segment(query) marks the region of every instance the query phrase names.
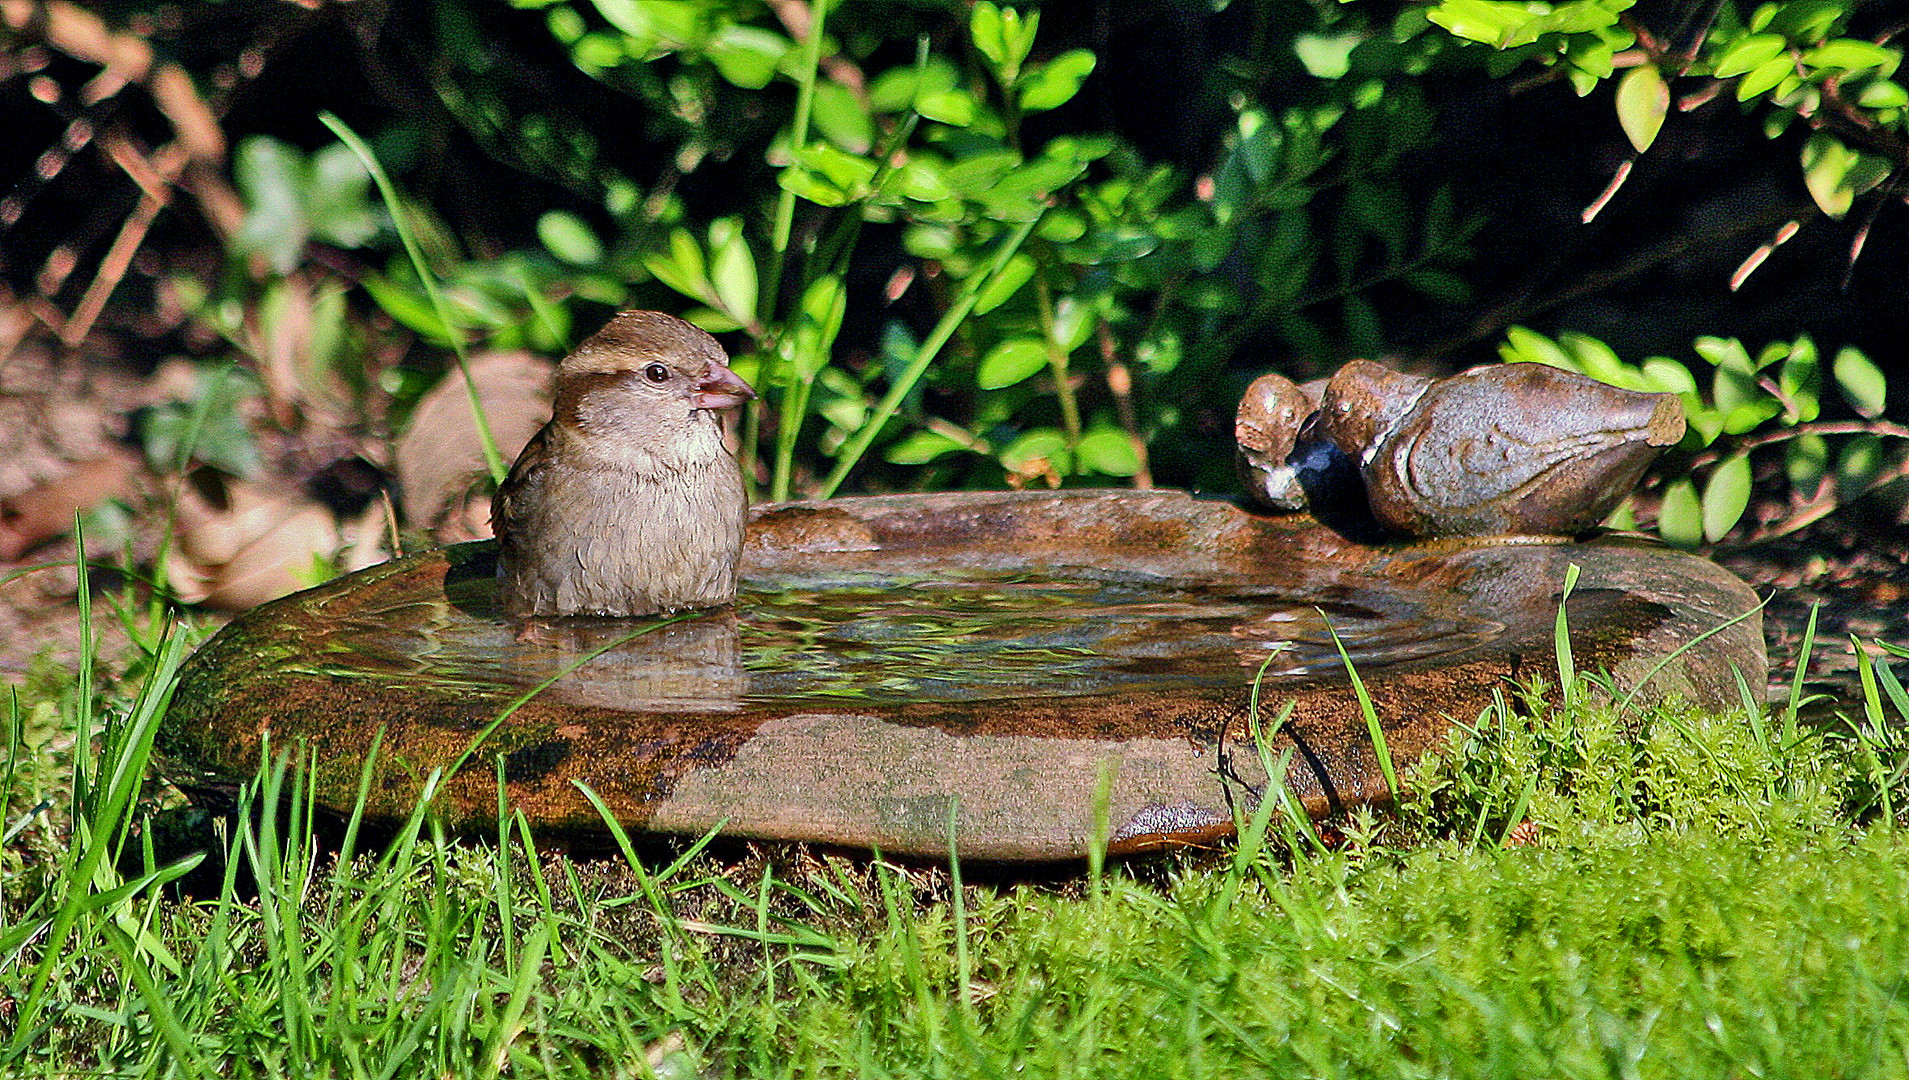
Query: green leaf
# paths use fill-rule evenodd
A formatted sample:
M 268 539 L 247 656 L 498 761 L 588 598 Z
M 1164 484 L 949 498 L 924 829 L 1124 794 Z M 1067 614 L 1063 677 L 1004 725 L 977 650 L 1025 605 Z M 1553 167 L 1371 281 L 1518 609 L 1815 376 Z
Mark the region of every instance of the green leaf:
M 239 252 L 261 256 L 277 274 L 287 274 L 298 266 L 310 233 L 303 197 L 308 178 L 304 156 L 295 148 L 270 136 L 251 136 L 240 143 L 233 157 L 234 178 L 247 206 L 247 214 L 233 242 Z
M 1092 334 L 1095 327 L 1097 313 L 1094 304 L 1072 296 L 1061 298 L 1055 307 L 1053 334 L 1062 352 L 1069 354 L 1086 342 Z
M 1887 396 L 1887 379 L 1883 372 L 1861 352 L 1851 347 L 1845 347 L 1839 351 L 1833 362 L 1832 374 L 1844 398 L 1859 415 L 1873 420 L 1883 413 Z
M 824 142 L 816 142 L 792 155 L 796 164 L 818 173 L 839 189 L 857 196 L 864 195 L 878 170 L 877 163 L 865 157 L 846 152 Z
M 916 97 L 914 107 L 924 118 L 957 127 L 966 127 L 974 121 L 977 105 L 973 96 L 964 90 L 952 88 L 925 92 Z
M 1753 375 L 1755 367 L 1746 349 L 1739 340 L 1704 336 L 1695 340 L 1693 348 L 1704 359 L 1714 366 Z
M 768 30 L 730 22 L 704 46 L 704 52 L 725 80 L 738 87 L 751 90 L 761 90 L 769 85 L 783 60 L 794 46 L 788 38 Z
M 648 5 L 639 0 L 591 0 L 599 14 L 616 29 L 638 40 L 645 49 L 652 47 L 662 36 L 662 31 L 651 17 Z
M 1498 348 L 1501 356 L 1507 362 L 1537 362 L 1582 374 L 1582 369 L 1577 360 L 1547 337 L 1522 326 L 1513 325 L 1506 331 L 1506 342 Z
M 1040 338 L 1021 336 L 1005 339 L 994 346 L 982 359 L 977 369 L 976 382 L 981 389 L 993 390 L 1015 385 L 1027 379 L 1046 366 L 1046 344 Z
M 1830 217 L 1840 219 L 1851 207 L 1854 197 L 1877 185 L 1889 175 L 1890 167 L 1885 159 L 1851 149 L 1834 136 L 1820 131 L 1811 135 L 1804 146 L 1801 157 L 1806 187 L 1819 208 Z
M 984 314 L 1001 305 L 1031 279 L 1036 267 L 1034 260 L 1025 253 L 1016 253 L 981 290 L 972 310 L 975 315 Z
M 924 93 L 955 88 L 959 81 L 959 75 L 953 64 L 937 55 L 920 65 L 890 68 L 874 78 L 868 89 L 869 107 L 877 113 L 895 113 L 914 107 L 917 98 Z
M 758 295 L 758 276 L 755 262 L 739 222 L 731 218 L 719 218 L 709 228 L 709 247 L 711 254 L 711 279 L 720 308 L 739 322 L 748 323 L 755 314 Z
M 1021 435 L 1000 453 L 1000 462 L 1012 471 L 1024 471 L 1038 460 L 1045 460 L 1055 473 L 1064 476 L 1073 473 L 1072 456 L 1068 449 L 1065 437 L 1059 430 L 1051 428 L 1038 428 Z
M 993 64 L 998 80 L 1005 85 L 1013 82 L 1032 47 L 1039 20 L 1039 10 L 1024 16 L 1016 9 L 999 7 L 988 0 L 978 0 L 970 15 L 970 34 L 975 47 Z
M 1614 25 L 1617 20 L 1616 8 L 1584 0 L 1553 5 L 1545 3 L 1522 3 L 1511 0 L 1442 0 L 1426 16 L 1458 36 L 1506 49 L 1532 44 L 1548 33 L 1566 35 L 1593 31 Z
M 1752 20 L 1754 29 L 1764 29 L 1784 35 L 1792 41 L 1805 44 L 1816 42 L 1824 38 L 1835 23 L 1849 13 L 1851 6 L 1846 0 L 1787 0 L 1783 3 L 1762 5 Z M 1760 26 L 1755 25 L 1768 11 L 1767 24 Z
M 1754 430 L 1782 412 L 1781 402 L 1765 394 L 1759 397 L 1723 410 L 1722 432 L 1729 434 L 1744 434 Z
M 1702 543 L 1704 514 L 1701 501 L 1692 482 L 1687 477 L 1673 482 L 1666 487 L 1659 511 L 1658 533 L 1666 542 L 1682 547 L 1693 548 Z
M 956 193 L 944 178 L 940 169 L 940 162 L 925 155 L 914 155 L 895 171 L 895 184 L 904 196 L 922 202 L 936 202 L 953 197 Z
M 574 214 L 564 211 L 548 211 L 539 218 L 536 229 L 539 240 L 550 253 L 561 261 L 578 266 L 593 266 L 601 262 L 603 255 L 602 245 L 587 224 Z
M 1766 93 L 1795 73 L 1794 60 L 1785 53 L 1763 62 L 1742 78 L 1736 90 L 1737 101 L 1743 102 Z
M 1806 496 L 1815 491 L 1829 467 L 1829 444 L 1822 436 L 1810 432 L 1790 440 L 1786 447 L 1784 467 L 1787 480 L 1793 490 Z
M 1868 41 L 1839 37 L 1805 52 L 1802 57 L 1803 64 L 1813 68 L 1834 68 L 1849 71 L 1856 71 L 1872 68 L 1888 68 L 1884 75 L 1891 74 L 1902 58 L 1900 53 Z
M 1865 108 L 1876 109 L 1895 109 L 1909 106 L 1909 89 L 1896 82 L 1885 80 L 1878 80 L 1863 88 L 1857 99 L 1857 104 Z
M 1049 110 L 1065 103 L 1073 98 L 1096 66 L 1096 57 L 1090 50 L 1073 48 L 1025 73 L 1017 84 L 1018 102 L 1023 111 L 1030 112 Z
M 1746 455 L 1739 454 L 1726 459 L 1715 468 L 1706 482 L 1702 498 L 1702 528 L 1705 539 L 1712 544 L 1720 541 L 1738 522 L 1747 508 L 1752 484 L 1752 472 Z
M 822 177 L 799 167 L 783 169 L 777 176 L 778 185 L 799 197 L 821 206 L 830 207 L 841 206 L 851 201 L 851 195 Z
M 1482 43 L 1498 45 L 1508 37 L 1512 28 L 1528 21 L 1529 11 L 1523 4 L 1488 0 L 1444 0 L 1426 14 L 1429 19 L 1455 35 Z
M 1001 9 L 991 0 L 976 0 L 970 15 L 970 38 L 977 50 L 998 68 L 1006 62 L 1007 50 L 1003 38 Z
M 367 243 L 388 219 L 369 199 L 371 177 L 363 162 L 350 147 L 339 141 L 319 149 L 311 156 L 308 183 L 303 194 L 312 232 L 323 240 L 343 248 L 355 248 Z
M 1132 441 L 1125 431 L 1103 426 L 1090 430 L 1082 436 L 1075 449 L 1080 469 L 1111 476 L 1130 477 L 1138 473 L 1141 463 Z
M 1750 34 L 1738 40 L 1719 56 L 1713 68 L 1713 74 L 1719 78 L 1730 78 L 1747 73 L 1776 58 L 1785 48 L 1786 42 L 1779 34 Z
M 811 379 L 827 365 L 846 310 L 846 291 L 840 276 L 831 274 L 819 278 L 806 289 L 799 306 L 800 318 L 793 333 L 785 339 L 784 346 L 788 351 L 799 375 L 804 379 Z
M 1603 341 L 1577 331 L 1567 331 L 1559 335 L 1558 344 L 1573 356 L 1574 369 L 1607 384 L 1630 389 L 1637 389 L 1637 371 L 1622 362 L 1615 352 Z
M 817 131 L 850 154 L 864 154 L 872 147 L 874 136 L 873 122 L 868 112 L 850 89 L 834 81 L 820 81 L 814 86 L 811 117 Z
M 1779 390 L 1789 403 L 1786 407 L 1793 410 L 1792 422 L 1807 422 L 1815 420 L 1820 413 L 1821 371 L 1817 352 L 1812 340 L 1805 335 L 1791 345 L 1779 371 L 1777 381 Z
M 922 430 L 913 433 L 887 447 L 884 453 L 885 460 L 895 464 L 914 465 L 923 464 L 947 453 L 964 449 L 964 444 L 946 435 L 931 431 Z
M 656 279 L 685 296 L 700 302 L 706 302 L 712 298 L 713 290 L 710 285 L 702 249 L 686 230 L 679 228 L 671 232 L 669 253 L 654 253 L 643 257 L 643 265 Z
M 1303 33 L 1294 36 L 1292 40 L 1293 52 L 1311 76 L 1317 79 L 1336 80 L 1344 77 L 1350 68 L 1352 51 L 1367 40 L 1363 32 L 1354 31 L 1339 34 Z
M 1689 369 L 1682 364 L 1665 357 L 1649 357 L 1641 364 L 1642 382 L 1641 389 L 1656 392 L 1665 392 L 1683 395 L 1696 393 L 1696 381 Z
M 1839 500 L 1847 500 L 1860 496 L 1882 469 L 1885 451 L 1882 437 L 1872 434 L 1860 434 L 1845 440 L 1836 464 L 1836 483 Z
M 245 403 L 263 392 L 253 377 L 243 369 L 229 367 L 223 370 L 196 371 L 197 405 L 175 400 L 138 413 L 136 424 L 145 456 L 156 470 L 173 474 L 188 460 L 197 461 L 231 475 L 245 477 L 257 472 L 262 460 L 245 418 Z M 183 444 L 188 438 L 195 440 L 189 447 Z
M 1654 64 L 1644 64 L 1633 69 L 1621 80 L 1616 93 L 1615 103 L 1620 124 L 1634 148 L 1640 153 L 1647 151 L 1660 130 L 1668 110 L 1670 99 L 1669 88 Z

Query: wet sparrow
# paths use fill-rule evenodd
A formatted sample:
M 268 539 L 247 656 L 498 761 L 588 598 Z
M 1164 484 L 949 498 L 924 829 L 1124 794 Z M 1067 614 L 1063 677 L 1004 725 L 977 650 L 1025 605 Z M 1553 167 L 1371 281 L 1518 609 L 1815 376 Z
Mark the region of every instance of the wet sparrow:
M 579 615 L 634 616 L 732 603 L 747 503 L 736 460 L 725 446 L 721 412 L 756 396 L 750 386 L 728 368 L 724 351 L 709 334 L 679 319 L 656 311 L 622 312 L 562 362 L 557 376 L 553 417 L 525 447 L 492 502 L 492 526 L 499 539 L 498 576 L 504 610 L 515 618 Z

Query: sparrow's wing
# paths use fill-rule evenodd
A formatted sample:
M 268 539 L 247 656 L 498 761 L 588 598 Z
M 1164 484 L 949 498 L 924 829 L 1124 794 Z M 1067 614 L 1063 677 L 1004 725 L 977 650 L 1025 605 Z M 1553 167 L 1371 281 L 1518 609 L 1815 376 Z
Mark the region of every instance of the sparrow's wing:
M 547 423 L 531 439 L 520 453 L 511 470 L 493 497 L 491 519 L 493 533 L 507 548 L 522 525 L 527 506 L 527 494 L 541 483 L 542 477 L 553 457 L 553 423 Z

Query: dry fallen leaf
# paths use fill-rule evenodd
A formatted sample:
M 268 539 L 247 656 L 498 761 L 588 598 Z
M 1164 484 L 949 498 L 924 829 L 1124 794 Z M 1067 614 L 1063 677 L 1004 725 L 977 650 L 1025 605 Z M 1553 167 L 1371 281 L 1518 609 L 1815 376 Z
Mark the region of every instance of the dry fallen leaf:
M 418 403 L 409 428 L 395 447 L 395 463 L 406 521 L 429 531 L 438 542 L 448 543 L 490 537 L 489 510 L 491 486 L 478 429 L 463 377 L 454 369 Z M 498 449 L 507 466 L 550 416 L 550 387 L 556 365 L 525 352 L 487 353 L 471 359 L 469 369 Z
M 117 453 L 80 464 L 67 473 L 23 492 L 0 499 L 0 562 L 11 562 L 42 543 L 63 535 L 71 529 L 75 514 L 130 491 L 138 462 L 131 453 Z
M 167 576 L 182 601 L 239 611 L 315 584 L 327 566 L 346 572 L 374 564 L 385 558 L 377 508 L 341 523 L 330 510 L 291 486 L 229 480 L 203 470 L 182 487 L 176 505 L 176 544 L 167 561 Z

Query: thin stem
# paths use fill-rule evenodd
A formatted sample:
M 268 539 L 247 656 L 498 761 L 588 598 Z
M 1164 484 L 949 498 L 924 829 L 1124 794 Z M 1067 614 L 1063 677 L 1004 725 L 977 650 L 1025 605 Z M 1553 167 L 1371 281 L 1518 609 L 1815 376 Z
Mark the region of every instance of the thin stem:
M 1058 340 L 1050 288 L 1044 276 L 1037 272 L 1035 279 L 1040 324 L 1045 344 L 1046 357 L 1053 375 L 1069 449 L 1077 446 L 1083 433 L 1078 403 L 1068 374 L 1068 356 Z
M 1146 441 L 1140 433 L 1136 409 L 1132 398 L 1133 382 L 1131 369 L 1120 359 L 1112 328 L 1103 316 L 1097 320 L 1096 335 L 1106 372 L 1105 379 L 1114 402 L 1117 416 L 1135 454 L 1138 467 L 1133 478 L 1133 486 L 1142 491 L 1153 487 Z
M 791 127 L 789 153 L 795 154 L 806 146 L 827 9 L 827 0 L 814 0 L 813 15 L 803 42 L 802 58 L 797 77 L 798 95 Z M 773 314 L 779 294 L 792 228 L 795 194 L 787 188 L 782 188 L 779 194 L 771 239 L 772 259 L 766 287 L 760 294 L 758 306 L 765 324 L 773 324 Z
M 1037 215 L 1019 226 L 1003 243 L 986 272 L 971 276 L 957 299 L 919 348 L 916 357 L 880 402 L 875 412 L 849 440 L 819 492 L 821 498 L 831 497 L 926 371 L 951 336 L 972 310 L 983 288 L 997 278 L 1013 255 L 1017 253 L 1040 219 Z
M 421 249 L 405 223 L 395 187 L 366 143 L 334 114 L 320 113 L 320 120 L 347 145 L 366 167 L 378 189 L 400 239 L 451 345 L 477 425 L 487 468 L 494 483 L 502 483 L 508 471 L 497 444 L 469 367 L 466 346 Z

